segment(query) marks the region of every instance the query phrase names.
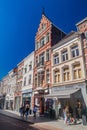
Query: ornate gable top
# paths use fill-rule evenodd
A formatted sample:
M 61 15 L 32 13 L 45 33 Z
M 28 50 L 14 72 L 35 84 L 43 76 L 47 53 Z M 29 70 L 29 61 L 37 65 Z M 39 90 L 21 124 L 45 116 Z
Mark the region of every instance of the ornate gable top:
M 44 12 L 42 12 L 42 17 L 38 28 L 38 32 L 36 33 L 40 33 L 44 31 L 47 27 L 51 25 L 51 21 L 44 15 Z

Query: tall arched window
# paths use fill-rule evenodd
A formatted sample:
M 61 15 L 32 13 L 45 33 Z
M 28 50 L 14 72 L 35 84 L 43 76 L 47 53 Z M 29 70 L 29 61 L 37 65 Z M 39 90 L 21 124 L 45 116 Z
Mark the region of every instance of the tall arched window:
M 80 63 L 73 65 L 73 78 L 75 79 L 82 78 L 82 72 Z
M 60 82 L 60 71 L 61 70 L 57 69 L 55 70 L 54 71 L 54 83 L 56 83 Z
M 63 80 L 66 81 L 70 80 L 70 73 L 68 65 L 67 67 L 63 68 Z

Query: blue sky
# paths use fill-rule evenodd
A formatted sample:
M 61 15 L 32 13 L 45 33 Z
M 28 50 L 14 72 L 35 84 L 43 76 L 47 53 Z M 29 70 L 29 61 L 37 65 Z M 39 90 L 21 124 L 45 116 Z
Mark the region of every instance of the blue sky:
M 4 76 L 12 69 L 17 66 L 18 63 L 30 53 L 34 50 L 35 42 L 35 37 L 40 21 L 42 13 L 42 9 L 44 6 L 46 16 L 58 27 L 62 29 L 64 32 L 68 33 L 72 30 L 76 30 L 76 28 L 75 24 L 84 18 L 87 17 L 87 0 L 0 0 L 0 80 Z

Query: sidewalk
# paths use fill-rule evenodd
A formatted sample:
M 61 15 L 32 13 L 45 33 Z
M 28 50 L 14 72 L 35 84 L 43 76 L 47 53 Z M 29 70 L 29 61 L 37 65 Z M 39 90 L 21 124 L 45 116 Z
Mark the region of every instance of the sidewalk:
M 27 120 L 25 119 L 27 118 L 23 119 L 22 120 L 22 116 L 21 118 L 19 113 L 15 111 L 5 110 L 0 110 L 0 113 L 11 117 L 14 118 L 18 119 L 19 120 L 28 122 L 32 125 L 37 126 L 44 128 L 49 128 L 49 130 L 54 130 L 52 129 L 57 130 L 61 129 L 64 130 L 87 130 L 87 125 L 85 126 L 81 123 L 80 125 L 79 123 L 76 125 L 68 125 L 68 126 L 64 124 L 63 120 L 50 120 L 50 119 L 45 117 L 41 117 L 37 116 L 36 120 L 32 115 L 29 116 Z

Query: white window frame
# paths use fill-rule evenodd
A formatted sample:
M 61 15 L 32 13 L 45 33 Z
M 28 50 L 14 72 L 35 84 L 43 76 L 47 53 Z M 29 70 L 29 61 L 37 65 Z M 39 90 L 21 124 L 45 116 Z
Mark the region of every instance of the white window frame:
M 46 50 L 46 61 L 49 61 L 50 59 L 50 50 L 48 50 L 50 49 Z
M 55 65 L 59 64 L 59 54 L 54 54 L 53 57 L 53 65 Z
M 66 50 L 62 52 L 62 60 L 63 62 L 67 60 L 68 60 L 68 50 Z
M 29 86 L 31 83 L 32 75 L 30 73 L 28 82 Z
M 24 86 L 26 86 L 26 77 L 24 77 Z
M 74 45 L 76 46 L 71 47 L 71 52 L 72 58 L 79 56 L 79 49 L 78 45 Z M 74 47 L 75 47 L 75 48 L 74 49 Z M 73 54 L 74 54 L 74 55 L 73 56 Z
M 45 38 L 43 36 L 40 41 L 40 47 L 44 46 L 45 42 Z
M 50 39 L 50 35 L 51 34 L 47 33 L 46 38 L 46 43 L 48 43 Z
M 46 71 L 46 83 L 49 83 L 50 81 L 50 70 L 48 68 Z
M 43 53 L 39 55 L 39 63 L 42 63 L 39 65 L 44 65 L 44 59 L 45 61 L 44 57 L 45 59 L 44 53 Z

